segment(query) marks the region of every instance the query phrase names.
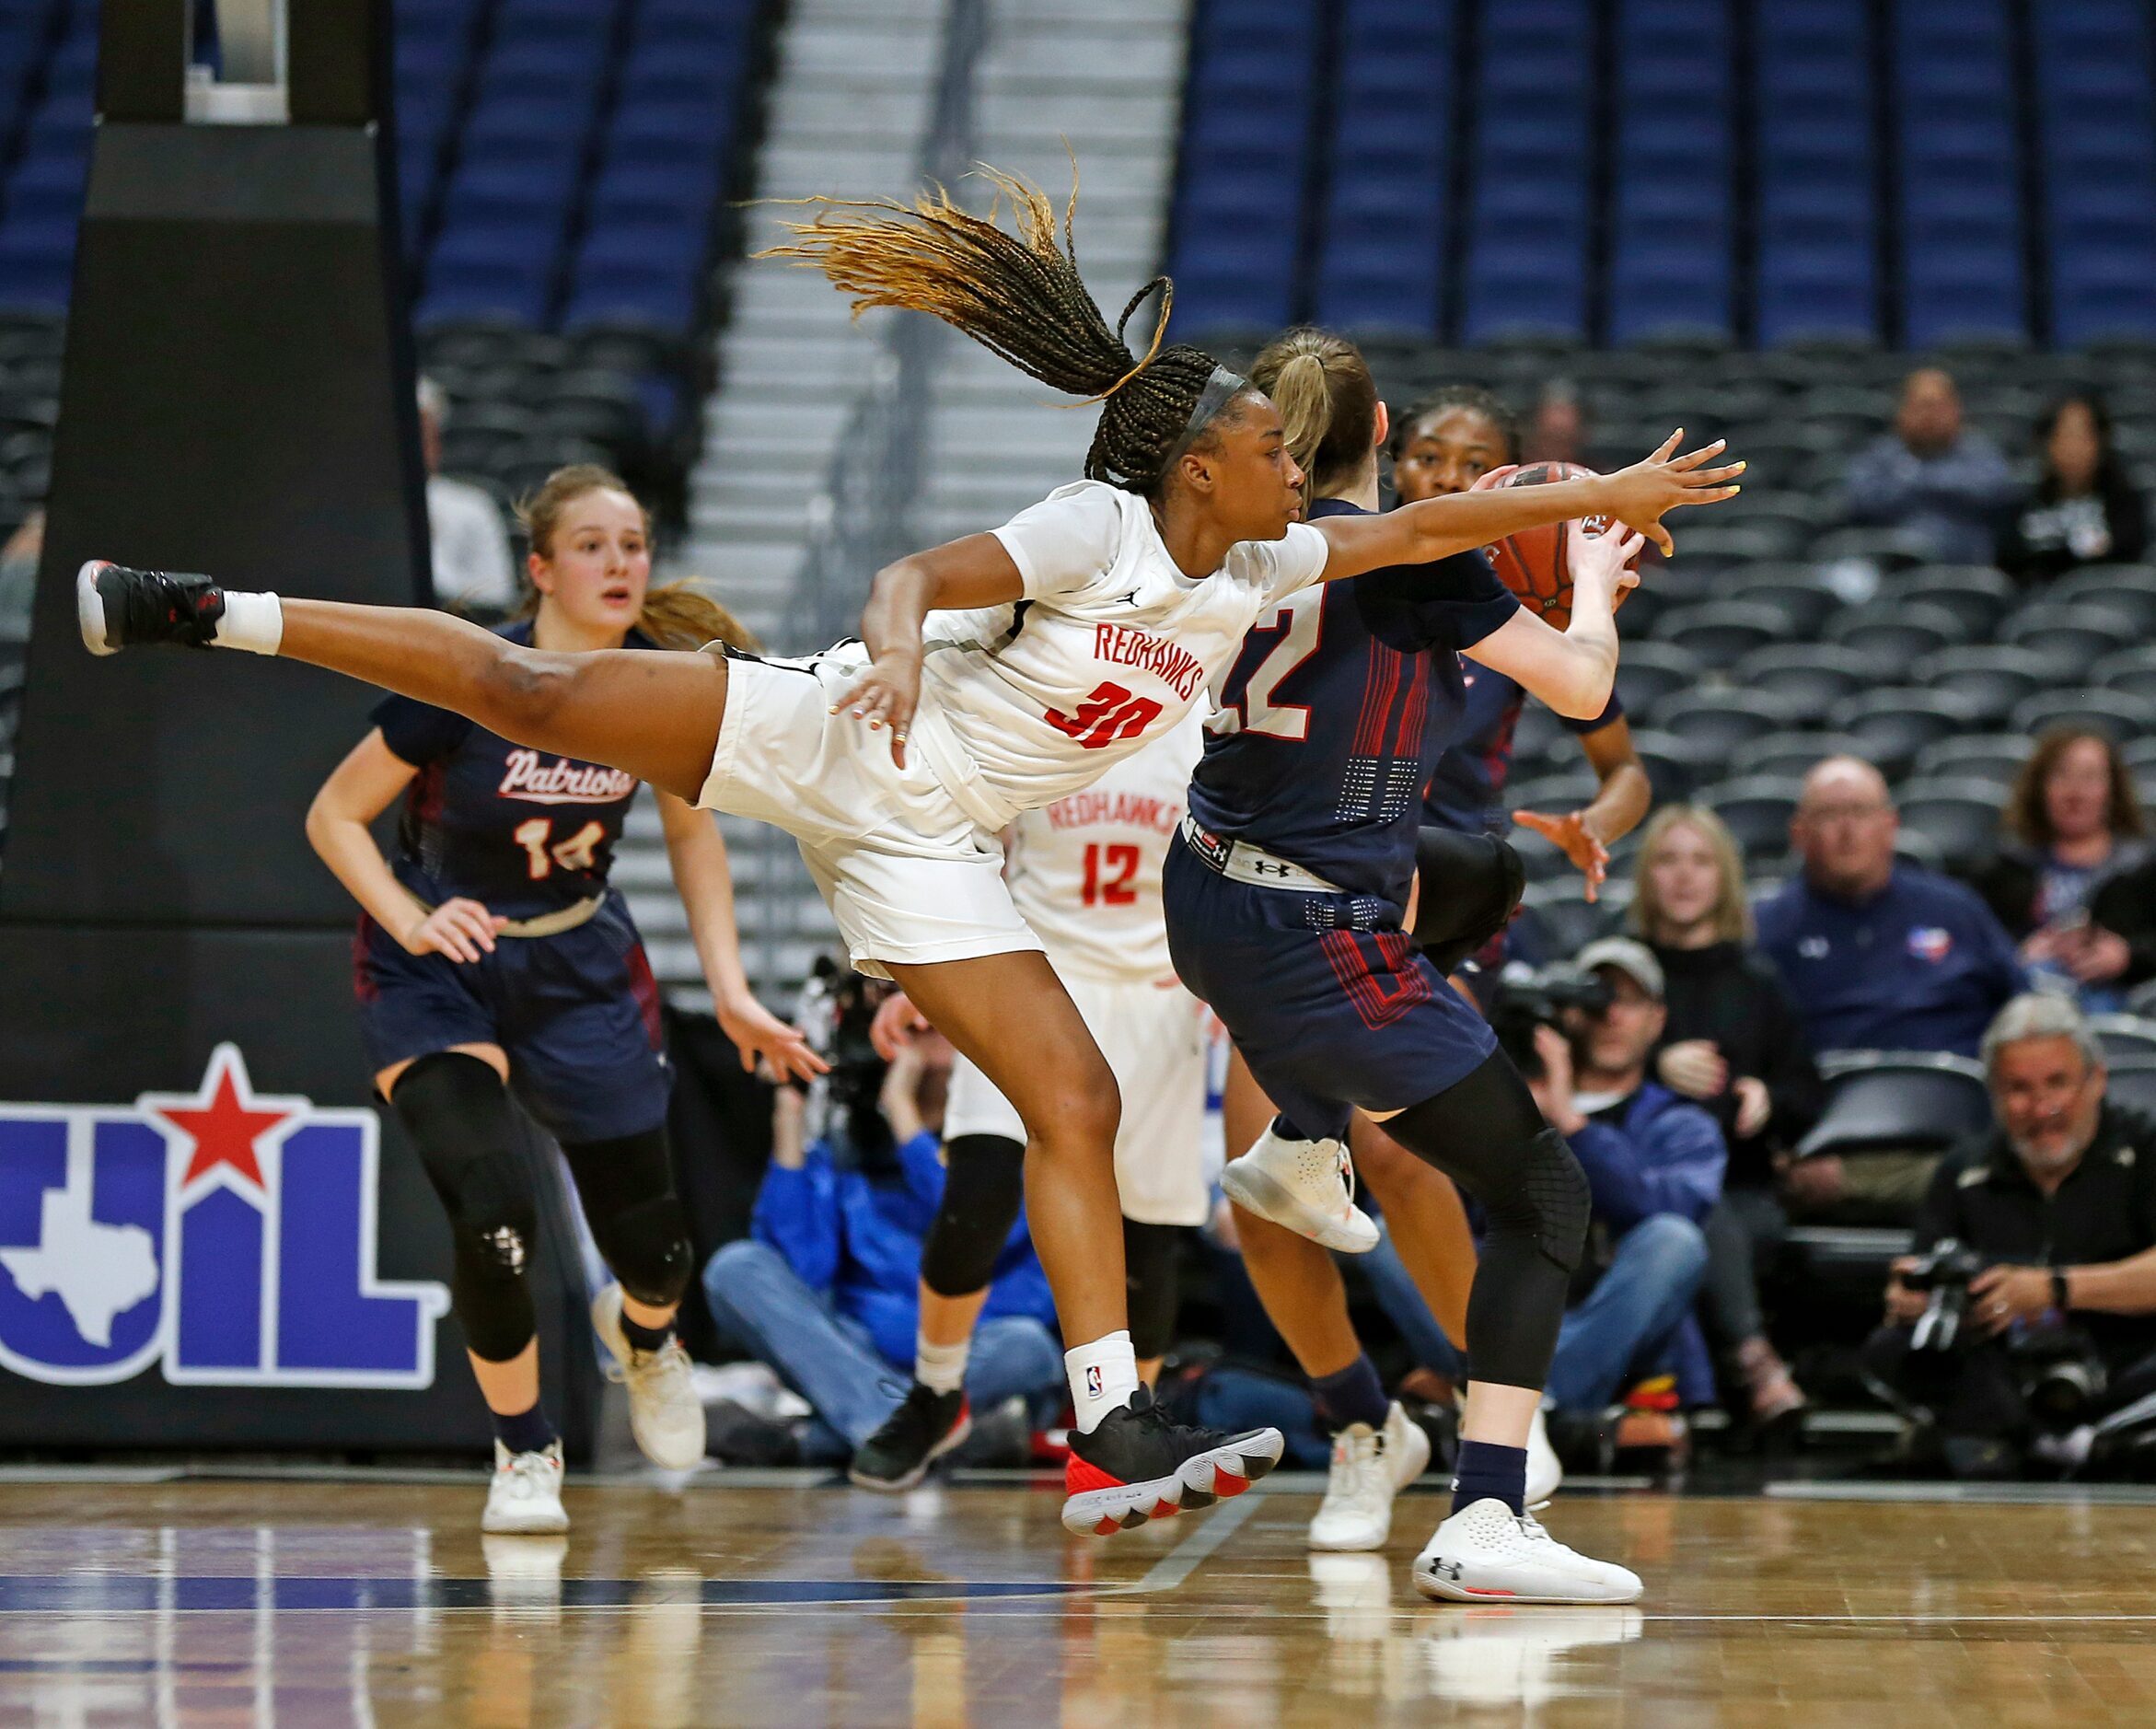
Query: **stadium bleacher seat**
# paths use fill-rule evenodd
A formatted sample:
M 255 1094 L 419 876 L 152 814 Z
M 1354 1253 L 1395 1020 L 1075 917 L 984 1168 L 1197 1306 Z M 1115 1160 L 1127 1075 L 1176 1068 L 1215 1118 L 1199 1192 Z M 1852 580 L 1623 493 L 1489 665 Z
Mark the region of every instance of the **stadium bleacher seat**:
M 1946 692 L 1916 688 L 1891 688 L 1867 691 L 1837 703 L 1826 717 L 1831 727 L 1863 740 L 1863 757 L 1892 777 L 1902 773 L 1923 747 L 1970 725 L 1969 709 Z
M 1980 1067 L 1971 1060 L 1935 1052 L 1822 1052 L 1821 1068 L 1827 1084 L 1827 1097 L 1818 1121 L 1799 1144 L 1799 1156 L 1891 1149 L 1943 1150 L 1964 1136 L 1985 1130 L 1991 1122 L 1991 1104 Z
M 1731 670 L 1732 680 L 1738 688 L 1760 691 L 1784 701 L 1795 714 L 1819 715 L 1835 702 L 1885 680 L 1885 666 L 1843 645 L 1805 641 L 1768 644 L 1745 655 Z

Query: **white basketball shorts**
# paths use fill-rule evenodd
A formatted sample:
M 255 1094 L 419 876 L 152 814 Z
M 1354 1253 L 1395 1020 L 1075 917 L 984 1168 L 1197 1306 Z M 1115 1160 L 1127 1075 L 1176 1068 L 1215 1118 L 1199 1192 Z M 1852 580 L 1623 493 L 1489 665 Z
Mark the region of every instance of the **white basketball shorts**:
M 1003 853 L 996 841 L 957 806 L 915 751 L 902 771 L 892 761 L 889 733 L 829 711 L 865 665 L 858 648 L 793 660 L 726 656 L 729 681 L 720 738 L 698 806 L 769 822 L 793 835 L 860 972 L 888 978 L 887 963 L 934 963 L 1043 947 L 1014 906 L 1003 878 Z
M 1196 1226 L 1209 1217 L 1210 1199 L 1203 1147 L 1208 1053 L 1203 1006 L 1178 983 L 1108 981 L 1064 972 L 1063 981 L 1119 1084 L 1123 1108 L 1114 1155 L 1123 1216 L 1142 1224 Z M 974 1065 L 960 1056 L 953 1067 L 944 1131 L 946 1142 L 967 1134 L 987 1134 L 1024 1143 L 1027 1135 L 1018 1114 Z

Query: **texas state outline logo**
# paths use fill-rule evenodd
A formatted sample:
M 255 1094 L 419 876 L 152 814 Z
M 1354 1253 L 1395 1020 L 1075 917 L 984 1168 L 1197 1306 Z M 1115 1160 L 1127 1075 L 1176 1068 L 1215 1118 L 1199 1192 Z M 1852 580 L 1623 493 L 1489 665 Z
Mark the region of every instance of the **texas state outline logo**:
M 435 1325 L 450 1305 L 447 1289 L 436 1281 L 388 1281 L 376 1276 L 378 1122 L 371 1109 L 317 1107 L 304 1097 L 256 1094 L 238 1045 L 219 1044 L 195 1094 L 145 1093 L 130 1107 L 0 1103 L 0 1366 L 26 1378 L 55 1385 L 100 1385 L 128 1380 L 156 1363 L 172 1385 L 416 1389 L 433 1385 Z

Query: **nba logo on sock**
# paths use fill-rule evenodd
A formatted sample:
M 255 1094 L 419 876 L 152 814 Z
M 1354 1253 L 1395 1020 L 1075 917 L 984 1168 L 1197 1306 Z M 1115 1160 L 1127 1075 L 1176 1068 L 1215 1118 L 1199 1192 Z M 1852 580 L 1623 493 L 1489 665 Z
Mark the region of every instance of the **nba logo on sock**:
M 29 1379 L 66 1386 L 129 1380 L 156 1362 L 172 1384 L 416 1388 L 433 1384 L 435 1325 L 449 1304 L 440 1282 L 380 1281 L 374 1272 L 378 1120 L 369 1109 L 318 1108 L 306 1098 L 256 1095 L 237 1046 L 219 1045 L 195 1094 L 144 1094 L 132 1107 L 0 1105 L 0 1364 Z
M 1102 1396 L 1104 1388 L 1103 1373 L 1098 1365 L 1087 1367 L 1085 1374 L 1086 1391 L 1089 1398 L 1098 1398 Z

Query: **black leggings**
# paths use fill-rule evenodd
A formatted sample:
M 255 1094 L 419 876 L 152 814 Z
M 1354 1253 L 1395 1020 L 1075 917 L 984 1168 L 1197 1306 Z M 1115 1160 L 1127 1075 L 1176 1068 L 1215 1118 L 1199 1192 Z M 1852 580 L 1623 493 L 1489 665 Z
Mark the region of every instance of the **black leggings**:
M 1497 1050 L 1460 1082 L 1381 1124 L 1387 1134 L 1455 1180 L 1481 1205 L 1488 1224 L 1469 1299 L 1466 1341 L 1473 1379 L 1539 1389 L 1546 1381 L 1573 1271 L 1581 1259 L 1590 1210 L 1588 1180 L 1562 1137 L 1547 1125 L 1528 1089 L 1505 1054 Z
M 417 1060 L 398 1079 L 390 1098 L 450 1219 L 454 1248 L 453 1294 L 456 1312 L 472 1352 L 489 1363 L 514 1360 L 536 1336 L 534 1315 L 525 1275 L 539 1222 L 531 1173 L 516 1148 L 508 1093 L 490 1063 L 464 1052 L 440 1052 Z M 641 1133 L 600 1142 L 562 1143 L 585 1213 L 601 1253 L 629 1295 L 648 1307 L 667 1307 L 678 1302 L 690 1278 L 691 1257 L 685 1215 L 673 1189 L 667 1138 L 663 1125 Z
M 991 1282 L 994 1262 L 1019 1215 L 1023 1201 L 1024 1144 L 1000 1136 L 967 1135 L 945 1144 L 946 1178 L 942 1200 L 924 1242 L 921 1277 L 929 1289 L 946 1297 L 965 1297 L 983 1290 Z M 1177 1306 L 1177 1254 L 1180 1227 L 1144 1224 L 1125 1219 L 1124 1232 L 1130 1329 L 1135 1356 L 1142 1360 L 1164 1355 L 1172 1340 Z

